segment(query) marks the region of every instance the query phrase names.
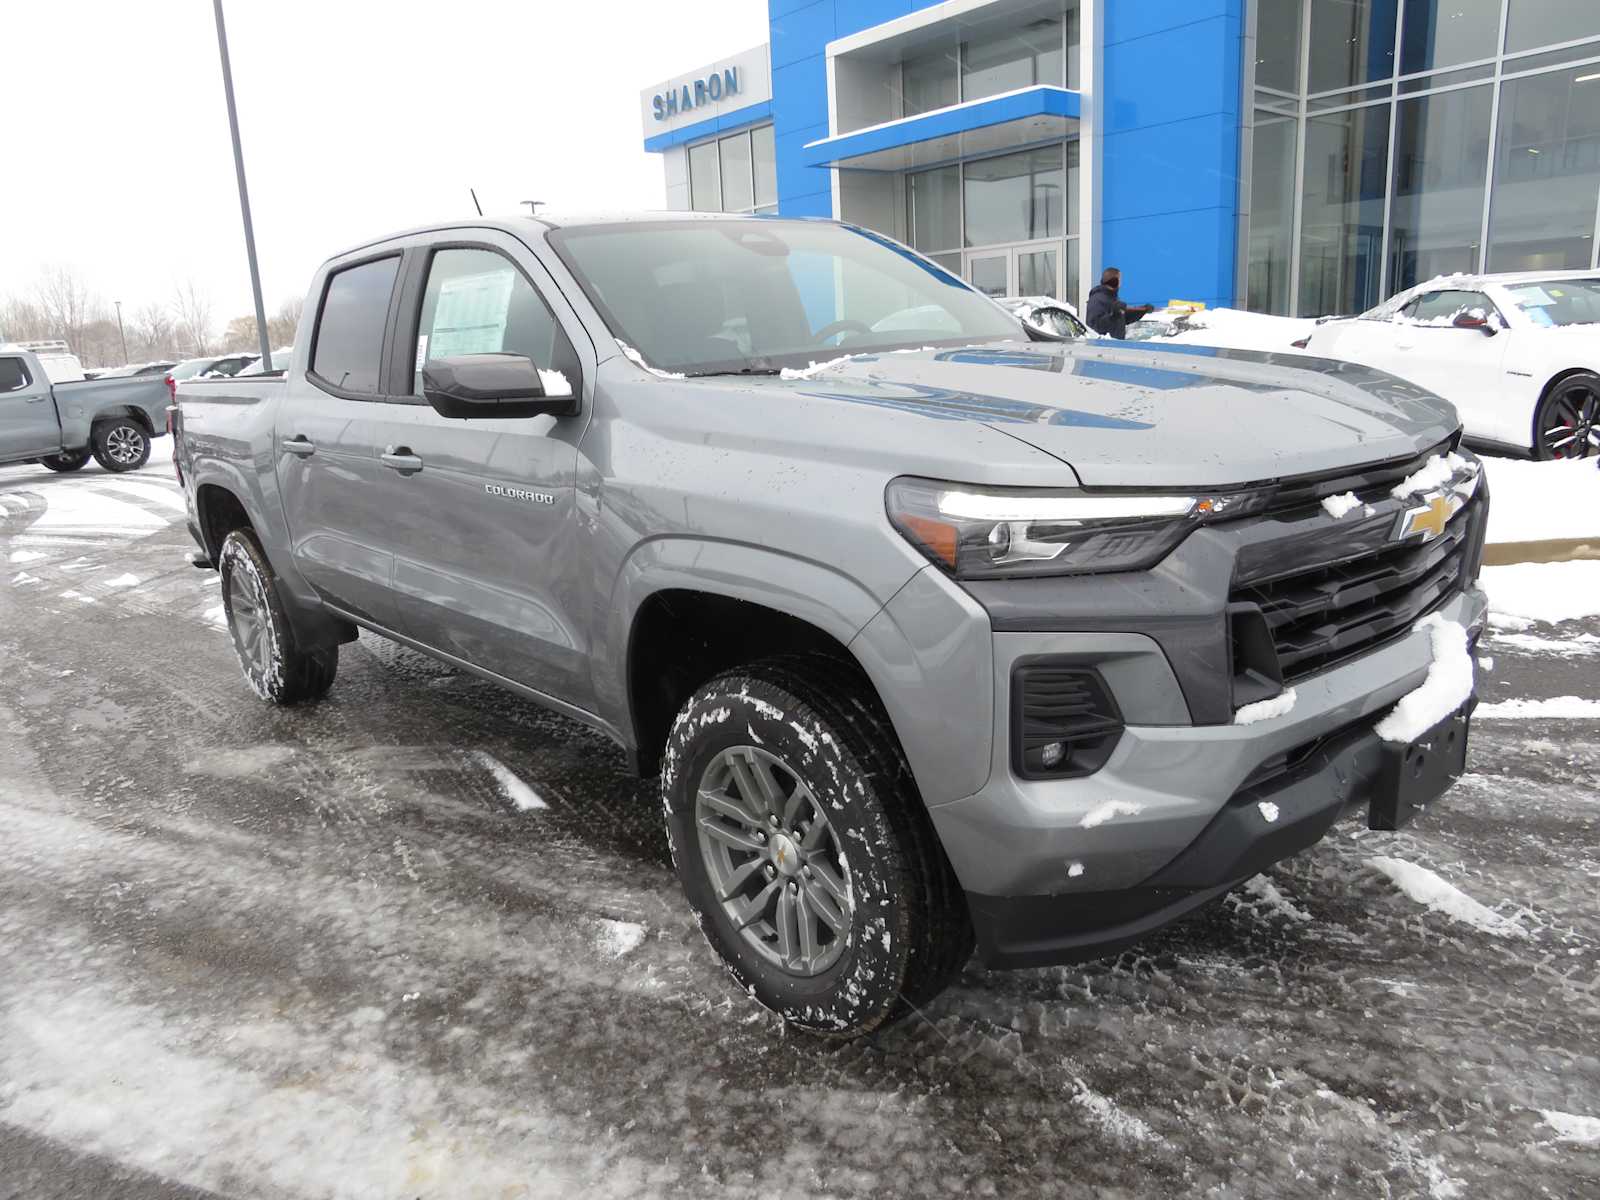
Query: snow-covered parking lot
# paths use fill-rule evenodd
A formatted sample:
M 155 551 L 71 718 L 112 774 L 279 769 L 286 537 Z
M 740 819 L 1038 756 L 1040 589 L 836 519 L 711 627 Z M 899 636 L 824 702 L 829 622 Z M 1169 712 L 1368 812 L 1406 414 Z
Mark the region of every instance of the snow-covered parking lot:
M 869 1042 L 838 1047 L 795 1038 L 733 988 L 704 946 L 670 873 L 655 797 L 598 736 L 437 663 L 369 637 L 346 649 L 331 697 L 305 710 L 273 710 L 247 692 L 220 624 L 215 576 L 184 564 L 188 540 L 163 438 L 155 463 L 131 476 L 0 469 L 0 1196 L 563 1196 L 662 1195 L 1595 1196 L 1600 1185 L 1600 604 L 1595 562 L 1491 568 L 1487 583 L 1498 606 L 1467 778 L 1406 834 L 1378 835 L 1352 825 L 1194 919 L 1115 959 L 1077 967 L 994 974 L 976 967 L 922 1016 Z

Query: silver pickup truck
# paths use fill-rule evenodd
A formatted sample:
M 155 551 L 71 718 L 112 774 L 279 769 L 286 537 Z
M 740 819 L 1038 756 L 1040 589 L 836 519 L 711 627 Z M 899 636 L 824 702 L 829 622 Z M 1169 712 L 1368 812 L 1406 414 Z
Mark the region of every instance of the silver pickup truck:
M 122 472 L 138 469 L 149 459 L 152 439 L 166 433 L 166 411 L 172 399 L 172 385 L 162 376 L 52 383 L 34 352 L 0 344 L 0 464 L 35 461 L 58 473 L 78 470 L 92 457 L 107 471 Z
M 935 264 L 872 232 L 830 222 L 694 214 L 602 219 L 477 221 L 392 235 L 332 258 L 315 275 L 285 378 L 181 383 L 173 431 L 200 560 L 217 566 L 233 644 L 250 687 L 280 705 L 321 698 L 334 682 L 339 646 L 366 630 L 425 652 L 605 731 L 660 785 L 672 857 L 703 932 L 743 988 L 800 1029 L 845 1038 L 878 1028 L 937 994 L 972 955 L 1001 968 L 1068 961 L 1118 950 L 1317 841 L 1343 817 L 1398 829 L 1462 771 L 1485 600 L 1477 585 L 1488 498 L 1451 406 L 1388 375 L 1348 364 L 1181 346 L 1159 350 L 1033 331 Z

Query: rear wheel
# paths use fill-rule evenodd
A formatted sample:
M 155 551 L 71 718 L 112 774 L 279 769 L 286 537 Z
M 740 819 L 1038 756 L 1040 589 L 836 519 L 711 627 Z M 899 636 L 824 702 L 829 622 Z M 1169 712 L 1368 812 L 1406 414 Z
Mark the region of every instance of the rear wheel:
M 64 473 L 78 470 L 88 462 L 91 456 L 90 450 L 85 450 L 65 452 L 61 454 L 44 457 L 38 460 L 40 464 L 53 471 L 60 473 Z
M 94 427 L 91 437 L 93 454 L 97 462 L 108 472 L 121 473 L 138 469 L 148 461 L 151 449 L 150 437 L 141 425 L 132 418 L 122 417 L 101 422 Z
M 218 561 L 226 620 L 241 668 L 249 685 L 259 697 L 284 706 L 323 697 L 333 683 L 337 671 L 338 647 L 332 646 L 306 652 L 298 650 L 295 636 L 277 593 L 275 575 L 252 531 L 241 529 L 227 534 Z
M 1541 460 L 1585 458 L 1600 454 L 1600 375 L 1584 372 L 1562 380 L 1549 390 L 1536 411 L 1533 429 L 1534 455 Z
M 742 988 L 798 1029 L 840 1039 L 867 1034 L 909 1013 L 941 991 L 971 955 L 973 940 L 963 896 L 939 845 L 886 717 L 848 665 L 818 660 L 772 660 L 716 678 L 700 689 L 679 714 L 666 747 L 663 786 L 669 837 L 678 874 L 705 936 Z

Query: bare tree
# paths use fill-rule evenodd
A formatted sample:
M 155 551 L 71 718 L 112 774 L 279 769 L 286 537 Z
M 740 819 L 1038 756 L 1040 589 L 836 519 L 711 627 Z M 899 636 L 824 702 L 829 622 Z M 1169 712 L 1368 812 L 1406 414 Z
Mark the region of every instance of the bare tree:
M 75 349 L 79 348 L 86 327 L 90 321 L 103 316 L 104 305 L 90 291 L 87 285 L 72 267 L 59 264 L 44 270 L 35 288 L 36 299 L 48 330 L 43 336 L 63 338 Z
M 167 307 L 157 302 L 147 302 L 130 316 L 127 326 L 129 353 L 137 361 L 152 361 L 177 356 L 177 334 L 172 316 Z
M 8 295 L 0 304 L 0 341 L 23 341 L 44 339 L 47 335 L 48 325 L 40 305 L 24 297 Z
M 274 316 L 268 319 L 268 334 L 272 346 L 279 348 L 291 345 L 294 341 L 303 310 L 303 298 L 295 297 L 283 302 Z
M 224 352 L 241 351 L 255 351 L 259 346 L 256 322 L 253 315 L 245 315 L 236 317 L 229 321 L 222 336 L 221 348 Z
M 213 311 L 210 298 L 200 291 L 192 279 L 177 287 L 174 309 L 178 333 L 183 344 L 196 358 L 210 354 L 213 335 Z

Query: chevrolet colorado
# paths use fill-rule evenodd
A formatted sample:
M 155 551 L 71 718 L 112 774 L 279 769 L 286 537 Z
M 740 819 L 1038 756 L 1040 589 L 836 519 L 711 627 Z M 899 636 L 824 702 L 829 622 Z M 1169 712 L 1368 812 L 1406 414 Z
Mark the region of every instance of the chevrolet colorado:
M 92 457 L 107 471 L 124 472 L 140 468 L 149 458 L 152 438 L 166 433 L 166 411 L 171 399 L 171 384 L 163 377 L 52 382 L 38 356 L 30 350 L 0 344 L 0 463 L 38 462 L 57 473 L 78 470 Z
M 1093 958 L 1131 943 L 1317 841 L 1344 815 L 1396 829 L 1461 773 L 1472 701 L 1471 646 L 1487 608 L 1477 584 L 1488 496 L 1449 405 L 1388 375 L 1352 364 L 1180 346 L 1162 350 L 1034 332 L 937 265 L 873 232 L 831 222 L 695 214 L 629 218 L 481 220 L 402 233 L 332 257 L 314 277 L 285 377 L 184 381 L 174 416 L 176 455 L 200 562 L 217 566 L 234 648 L 253 691 L 281 705 L 321 697 L 334 682 L 339 646 L 364 629 L 431 654 L 599 728 L 659 777 L 672 858 L 706 938 L 744 988 L 797 1027 L 842 1038 L 879 1028 L 936 994 L 973 954 L 998 967 Z

